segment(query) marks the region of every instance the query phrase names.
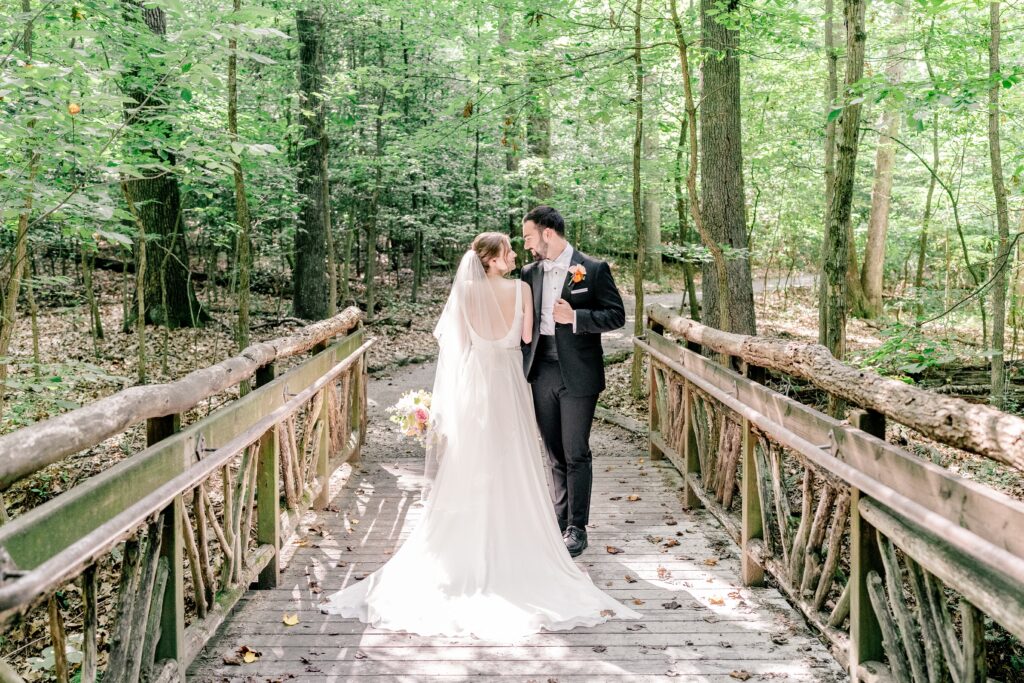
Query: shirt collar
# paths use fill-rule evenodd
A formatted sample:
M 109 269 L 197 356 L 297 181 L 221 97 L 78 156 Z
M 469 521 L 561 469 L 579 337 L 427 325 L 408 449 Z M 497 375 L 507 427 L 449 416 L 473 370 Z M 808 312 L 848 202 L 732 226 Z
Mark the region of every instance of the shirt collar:
M 571 260 L 574 252 L 573 248 L 570 243 L 566 243 L 566 246 L 556 259 L 552 259 L 554 264 L 560 267 L 566 268 L 571 264 Z

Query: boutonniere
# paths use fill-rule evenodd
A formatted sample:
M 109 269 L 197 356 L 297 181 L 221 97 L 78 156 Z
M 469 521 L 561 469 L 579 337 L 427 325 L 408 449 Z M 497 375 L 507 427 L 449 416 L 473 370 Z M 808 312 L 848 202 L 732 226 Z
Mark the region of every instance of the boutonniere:
M 568 272 L 572 274 L 572 283 L 577 284 L 583 281 L 586 276 L 586 270 L 582 263 L 569 267 Z

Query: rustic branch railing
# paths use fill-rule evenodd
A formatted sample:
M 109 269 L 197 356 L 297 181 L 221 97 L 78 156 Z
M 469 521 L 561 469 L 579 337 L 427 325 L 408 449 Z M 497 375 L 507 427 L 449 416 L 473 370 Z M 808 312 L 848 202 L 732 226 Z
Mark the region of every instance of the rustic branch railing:
M 367 366 L 365 353 L 372 343 L 358 327 L 360 312 L 355 307 L 292 336 L 248 347 L 241 355 L 168 384 L 134 388 L 0 439 L 3 487 L 66 455 L 92 446 L 145 419 L 149 447 L 0 527 L 0 615 L 8 644 L 22 641 L 29 650 L 43 637 L 51 643 L 57 681 L 69 681 L 74 669 L 65 653 L 70 623 L 81 638 L 79 681 L 176 680 L 252 582 L 265 589 L 277 585 L 283 525 L 293 525 L 307 507 L 327 505 L 331 468 L 357 457 L 365 436 Z M 182 430 L 179 415 L 212 395 L 256 374 L 255 390 Z M 315 355 L 276 378 L 275 361 L 313 350 Z M 48 633 L 28 634 L 29 614 L 46 606 Z M 0 660 L 0 681 L 22 680 L 15 668 Z M 103 662 L 96 639 L 101 630 L 108 634 L 109 649 Z M 97 591 L 99 576 L 118 584 L 111 595 Z M 25 661 L 24 651 L 11 661 Z M 328 347 L 330 338 L 345 335 Z
M 712 511 L 742 549 L 742 579 L 748 584 L 762 583 L 767 572 L 813 625 L 831 642 L 834 655 L 850 669 L 852 679 L 967 683 L 986 680 L 985 616 L 1019 639 L 1024 632 L 1024 504 L 907 453 L 885 441 L 886 417 L 914 428 L 931 438 L 1020 467 L 1024 421 L 990 408 L 938 396 L 841 364 L 816 345 L 724 333 L 677 316 L 663 306 L 647 309 L 647 335 L 633 342 L 648 354 L 650 363 L 650 457 L 668 457 L 685 477 L 684 503 Z M 749 368 L 760 367 L 802 378 L 828 392 L 859 405 L 849 422 L 836 420 L 737 373 L 696 352 L 699 346 L 742 360 Z M 664 336 L 665 331 L 688 343 L 684 346 Z

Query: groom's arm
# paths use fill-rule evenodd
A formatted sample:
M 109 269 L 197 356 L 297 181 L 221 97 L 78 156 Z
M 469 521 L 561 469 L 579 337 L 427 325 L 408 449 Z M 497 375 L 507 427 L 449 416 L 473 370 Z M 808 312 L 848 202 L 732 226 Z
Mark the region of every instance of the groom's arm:
M 576 319 L 575 334 L 598 334 L 615 330 L 621 328 L 625 323 L 625 314 L 623 302 L 612 276 L 609 265 L 603 261 L 599 261 L 594 273 L 592 286 L 597 307 L 589 309 L 575 309 Z

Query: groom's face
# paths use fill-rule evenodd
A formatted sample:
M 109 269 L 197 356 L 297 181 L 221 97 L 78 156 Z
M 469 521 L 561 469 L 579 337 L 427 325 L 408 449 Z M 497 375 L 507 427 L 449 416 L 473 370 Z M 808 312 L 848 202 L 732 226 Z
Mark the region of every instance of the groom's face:
M 524 246 L 532 253 L 535 259 L 541 260 L 547 257 L 549 243 L 544 234 L 547 229 L 543 228 L 534 221 L 530 220 L 523 223 Z

